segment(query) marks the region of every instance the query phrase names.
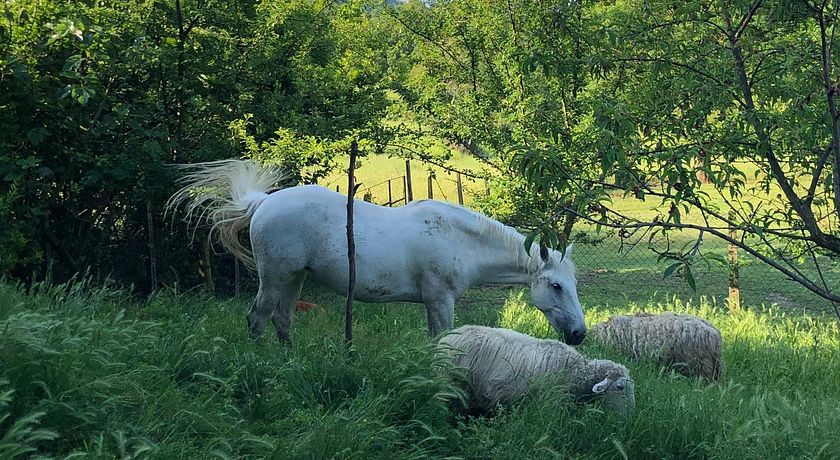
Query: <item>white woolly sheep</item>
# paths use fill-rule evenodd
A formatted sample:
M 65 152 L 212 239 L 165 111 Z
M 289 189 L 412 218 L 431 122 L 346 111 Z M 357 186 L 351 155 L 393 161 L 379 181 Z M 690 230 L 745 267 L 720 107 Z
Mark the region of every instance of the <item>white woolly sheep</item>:
M 641 313 L 631 316 L 615 316 L 603 323 L 594 326 L 590 334 L 592 338 L 622 353 L 629 354 L 634 360 L 647 359 L 661 366 L 668 366 L 687 376 L 696 376 L 715 381 L 720 379 L 725 369 L 721 356 L 722 340 L 720 332 L 704 319 L 694 316 L 669 312 L 657 315 L 646 313 Z
M 600 397 L 609 408 L 621 413 L 629 413 L 635 405 L 634 385 L 625 366 L 606 360 L 589 360 L 570 346 L 556 340 L 538 339 L 512 330 L 479 326 L 462 326 L 439 340 L 441 351 L 450 357 L 456 366 L 465 370 L 467 396 L 466 410 L 484 412 L 492 409 L 498 404 L 508 404 L 522 398 L 535 378 L 548 375 L 559 377 L 567 387 L 571 394 L 583 400 Z

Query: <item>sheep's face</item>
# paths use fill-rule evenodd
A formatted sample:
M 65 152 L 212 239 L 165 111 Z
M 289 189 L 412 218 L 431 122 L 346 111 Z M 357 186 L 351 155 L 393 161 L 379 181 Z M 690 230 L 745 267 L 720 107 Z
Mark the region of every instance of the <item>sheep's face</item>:
M 550 323 L 558 333 L 562 333 L 567 344 L 574 345 L 580 344 L 586 336 L 586 330 L 583 311 L 577 293 L 577 282 L 575 278 L 575 270 L 571 257 L 572 245 L 566 248 L 565 256 L 558 251 L 548 250 L 541 251 L 541 256 L 544 262 L 542 268 L 535 273 L 531 283 L 531 289 L 532 299 L 537 308 L 543 312 Z
M 592 389 L 593 394 L 601 398 L 609 409 L 621 414 L 626 415 L 630 414 L 633 410 L 635 406 L 635 386 L 632 380 L 626 376 L 622 376 L 615 379 L 607 377 L 602 381 L 594 385 Z

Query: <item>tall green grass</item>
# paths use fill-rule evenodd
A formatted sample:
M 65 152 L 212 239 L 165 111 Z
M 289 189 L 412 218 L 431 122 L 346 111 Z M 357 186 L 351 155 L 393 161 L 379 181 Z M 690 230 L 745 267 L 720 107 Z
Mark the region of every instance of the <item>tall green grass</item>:
M 0 458 L 22 458 L 30 456 L 110 458 L 566 458 L 833 458 L 840 450 L 836 427 L 840 421 L 840 333 L 834 321 L 767 310 L 747 310 L 732 314 L 710 303 L 688 304 L 675 300 L 665 305 L 589 306 L 587 320 L 595 323 L 611 314 L 642 309 L 686 311 L 709 319 L 722 330 L 727 371 L 723 384 L 713 385 L 679 376 L 645 363 L 634 363 L 589 343 L 581 348 L 584 353 L 627 363 L 636 382 L 637 411 L 626 420 L 605 412 L 599 404 L 577 406 L 547 387 L 489 418 L 463 418 L 451 412 L 446 400 L 459 394 L 444 363 L 437 362 L 426 337 L 423 307 L 405 304 L 356 304 L 355 359 L 347 359 L 342 338 L 343 300 L 315 289 L 307 295 L 320 306 L 295 318 L 292 345 L 281 347 L 268 335 L 257 343 L 248 338 L 243 318 L 248 299 L 222 301 L 202 296 L 164 292 L 143 302 L 115 289 L 67 286 L 41 287 L 30 292 L 0 282 Z M 540 336 L 554 336 L 525 296 L 512 295 L 502 303 L 474 293 L 456 308 L 458 323 L 502 325 Z

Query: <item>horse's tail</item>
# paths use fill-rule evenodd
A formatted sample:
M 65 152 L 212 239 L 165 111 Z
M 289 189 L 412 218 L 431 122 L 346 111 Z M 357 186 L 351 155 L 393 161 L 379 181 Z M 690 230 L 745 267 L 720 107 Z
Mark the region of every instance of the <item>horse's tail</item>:
M 242 160 L 231 159 L 176 166 L 185 173 L 178 181 L 185 185 L 167 201 L 166 212 L 173 211 L 182 204 L 186 205 L 186 219 L 188 223 L 194 216 L 199 221 L 205 219 L 212 224 L 211 233 L 216 232 L 223 247 L 250 268 L 255 266 L 252 251 L 240 242 L 239 233 L 248 228 L 252 216 L 271 190 L 276 189 L 275 184 L 283 180 L 286 176 L 279 168 L 262 166 L 252 160 Z

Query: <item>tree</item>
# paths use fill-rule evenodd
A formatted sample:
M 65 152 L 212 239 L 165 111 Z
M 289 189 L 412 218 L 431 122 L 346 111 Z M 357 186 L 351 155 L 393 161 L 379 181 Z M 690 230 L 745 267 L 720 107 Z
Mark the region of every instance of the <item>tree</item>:
M 396 22 L 415 31 L 417 45 L 409 88 L 414 88 L 417 111 L 426 114 L 441 137 L 466 140 L 477 154 L 489 157 L 510 176 L 504 179 L 512 216 L 532 223 L 534 239 L 562 247 L 562 224 L 571 216 L 617 230 L 622 237 L 648 241 L 649 247 L 673 262 L 668 271 L 691 279 L 691 265 L 704 258 L 701 241 L 708 234 L 727 240 L 826 299 L 840 301 L 838 287 L 823 279 L 820 262 L 839 256 L 840 197 L 837 192 L 840 133 L 837 119 L 834 45 L 838 10 L 836 2 L 726 1 L 677 3 L 663 0 L 577 1 L 548 6 L 542 2 L 522 0 L 499 2 L 465 0 L 427 5 L 416 3 L 401 8 Z M 659 212 L 650 219 L 627 215 L 610 204 L 614 193 L 659 202 Z M 670 234 L 693 230 L 697 241 L 681 249 L 672 248 Z M 732 228 L 745 235 L 738 240 L 728 236 Z M 811 269 L 801 264 L 806 257 Z
M 33 281 L 51 276 L 58 282 L 86 270 L 99 278 L 110 276 L 125 284 L 149 286 L 148 207 L 152 207 L 152 226 L 168 230 L 155 232 L 157 256 L 163 283 L 188 286 L 211 281 L 212 271 L 202 245 L 183 245 L 191 237 L 183 226 L 165 226 L 162 205 L 178 185 L 167 164 L 203 161 L 252 154 L 283 163 L 295 173 L 313 165 L 318 172 L 301 180 L 312 180 L 332 166 L 327 153 L 354 131 L 375 138 L 387 103 L 380 81 L 386 76 L 377 59 L 381 53 L 374 35 L 367 33 L 369 15 L 359 2 L 218 2 L 214 0 L 174 0 L 139 3 L 118 1 L 82 2 L 54 0 L 3 2 L 0 26 L 0 223 L 0 275 Z M 204 260 L 201 274 L 195 267 Z M 288 144 L 298 148 L 286 153 Z

